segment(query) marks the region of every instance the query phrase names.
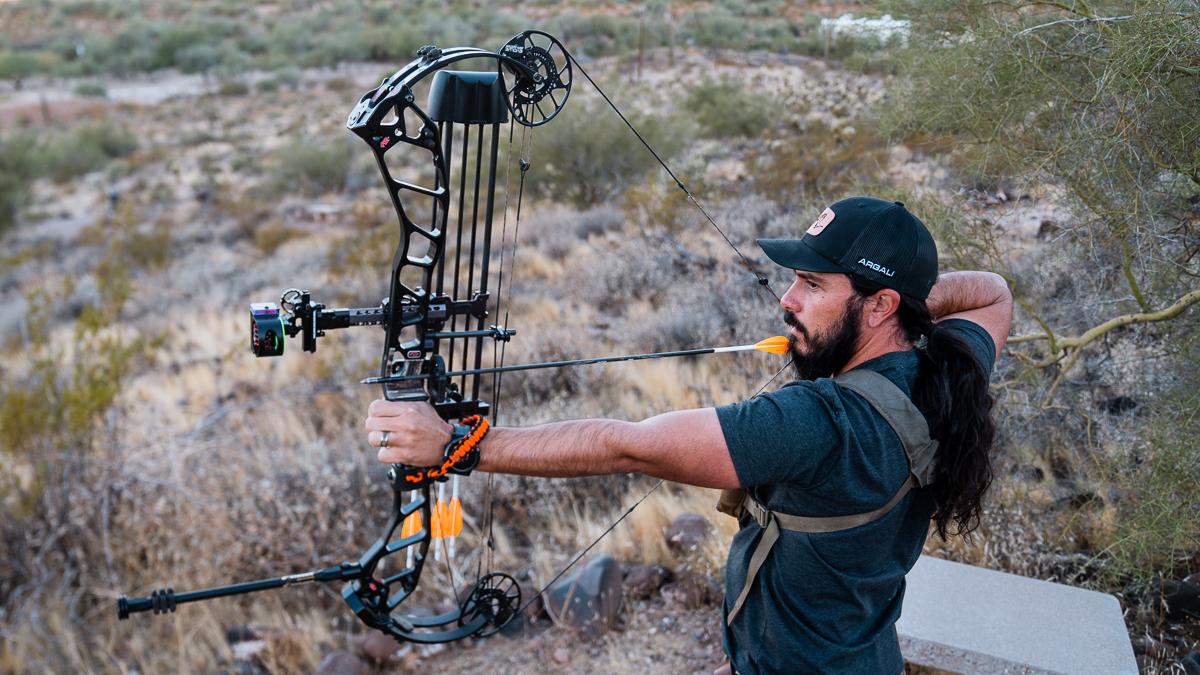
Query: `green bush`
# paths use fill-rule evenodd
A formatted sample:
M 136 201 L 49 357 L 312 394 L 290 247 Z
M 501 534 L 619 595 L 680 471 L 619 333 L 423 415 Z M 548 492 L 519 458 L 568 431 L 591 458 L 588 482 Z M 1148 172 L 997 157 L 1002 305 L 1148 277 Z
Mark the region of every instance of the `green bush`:
M 79 96 L 99 98 L 107 98 L 107 87 L 103 82 L 91 81 L 78 83 L 73 89 L 73 93 Z
M 62 181 L 103 168 L 113 159 L 131 154 L 138 146 L 137 138 L 131 133 L 108 122 L 98 122 L 83 125 L 66 134 L 54 137 L 39 146 L 37 153 L 37 161 L 40 166 L 40 173 L 58 181 Z
M 16 88 L 20 89 L 24 79 L 36 74 L 52 71 L 52 65 L 56 60 L 53 55 L 45 52 L 15 51 L 7 50 L 0 50 L 0 79 L 12 80 Z
M 572 99 L 558 116 L 547 125 L 553 132 L 537 136 L 533 165 L 527 177 L 526 189 L 536 196 L 568 202 L 579 208 L 591 207 L 621 194 L 628 186 L 641 180 L 647 172 L 657 167 L 657 163 L 616 114 L 600 101 Z M 658 153 L 668 160 L 682 148 L 686 133 L 684 125 L 663 118 L 631 114 L 631 121 Z M 513 181 L 517 180 L 517 169 L 512 167 Z
M 217 89 L 217 95 L 221 96 L 232 97 L 244 96 L 250 93 L 250 87 L 244 80 L 234 77 L 220 79 Z
M 31 184 L 37 168 L 36 155 L 36 140 L 32 135 L 20 134 L 7 137 L 0 136 L 0 234 L 16 222 L 19 213 L 27 201 Z
M 309 141 L 301 139 L 273 153 L 275 188 L 286 191 L 297 189 L 304 194 L 315 195 L 339 191 L 345 187 L 350 168 L 353 153 L 346 139 L 335 138 L 322 140 Z
M 1161 396 L 1146 426 L 1148 446 L 1136 463 L 1108 467 L 1110 480 L 1121 489 L 1123 497 L 1117 504 L 1116 531 L 1107 551 L 1113 564 L 1111 571 L 1117 579 L 1134 577 L 1143 580 L 1189 574 L 1188 562 L 1200 553 L 1200 440 L 1200 392 L 1193 386 Z
M 725 75 L 718 78 L 705 78 L 690 88 L 686 96 L 686 110 L 690 112 L 699 125 L 703 136 L 714 138 L 726 138 L 730 136 L 755 137 L 771 126 L 778 109 L 778 103 L 768 97 L 761 95 L 744 87 L 735 76 Z

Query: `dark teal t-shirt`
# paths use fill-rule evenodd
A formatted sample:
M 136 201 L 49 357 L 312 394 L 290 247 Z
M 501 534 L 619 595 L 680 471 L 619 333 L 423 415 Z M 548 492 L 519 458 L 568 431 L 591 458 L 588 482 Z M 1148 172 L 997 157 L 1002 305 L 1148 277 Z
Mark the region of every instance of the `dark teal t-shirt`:
M 852 673 L 896 675 L 904 669 L 894 624 L 900 616 L 907 571 L 917 562 L 925 540 L 934 503 L 924 491 L 917 488 L 881 519 L 846 531 L 810 534 L 782 530 L 733 625 L 725 627 L 725 648 L 738 673 Z M 868 512 L 888 502 L 909 475 L 905 452 L 893 430 L 865 399 L 827 379 L 791 382 L 777 391 L 716 409 L 740 484 L 770 510 L 805 516 L 832 516 Z M 725 616 L 743 587 L 750 558 L 763 529 L 744 515 L 727 560 Z M 918 370 L 915 352 L 888 353 L 858 366 L 881 373 L 909 395 Z M 994 342 L 982 327 L 970 321 L 952 319 L 939 324 L 965 338 L 989 374 L 994 362 Z

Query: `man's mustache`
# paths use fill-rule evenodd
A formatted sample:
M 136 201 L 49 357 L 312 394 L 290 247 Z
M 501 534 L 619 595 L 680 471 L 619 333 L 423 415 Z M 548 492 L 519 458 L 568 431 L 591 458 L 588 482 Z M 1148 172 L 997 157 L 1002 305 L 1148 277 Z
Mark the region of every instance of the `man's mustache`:
M 809 334 L 806 327 L 790 312 L 784 312 L 783 317 L 783 321 L 788 325 L 796 329 L 806 338 L 808 338 Z

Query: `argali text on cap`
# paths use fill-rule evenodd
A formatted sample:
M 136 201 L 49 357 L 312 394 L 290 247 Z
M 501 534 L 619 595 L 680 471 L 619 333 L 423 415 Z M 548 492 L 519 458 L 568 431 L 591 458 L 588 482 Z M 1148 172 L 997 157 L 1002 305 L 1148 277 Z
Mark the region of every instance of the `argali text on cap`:
M 859 264 L 872 269 L 889 277 L 893 277 L 895 271 L 872 261 L 862 258 L 857 262 Z

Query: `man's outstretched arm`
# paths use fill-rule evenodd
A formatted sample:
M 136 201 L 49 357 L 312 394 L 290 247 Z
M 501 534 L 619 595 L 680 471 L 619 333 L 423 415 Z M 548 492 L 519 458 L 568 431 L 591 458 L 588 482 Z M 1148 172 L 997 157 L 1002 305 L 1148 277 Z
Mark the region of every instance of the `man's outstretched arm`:
M 740 485 L 714 408 L 669 412 L 637 423 L 599 419 L 559 422 L 526 428 L 493 428 L 481 443 L 479 470 L 535 476 L 562 477 L 636 472 L 702 487 L 735 488 Z M 452 428 L 425 403 L 404 403 L 376 400 L 371 404 L 366 422 L 369 443 L 378 446 L 384 430 L 389 432 L 388 447 L 379 450 L 380 461 L 430 467 L 440 461 Z

